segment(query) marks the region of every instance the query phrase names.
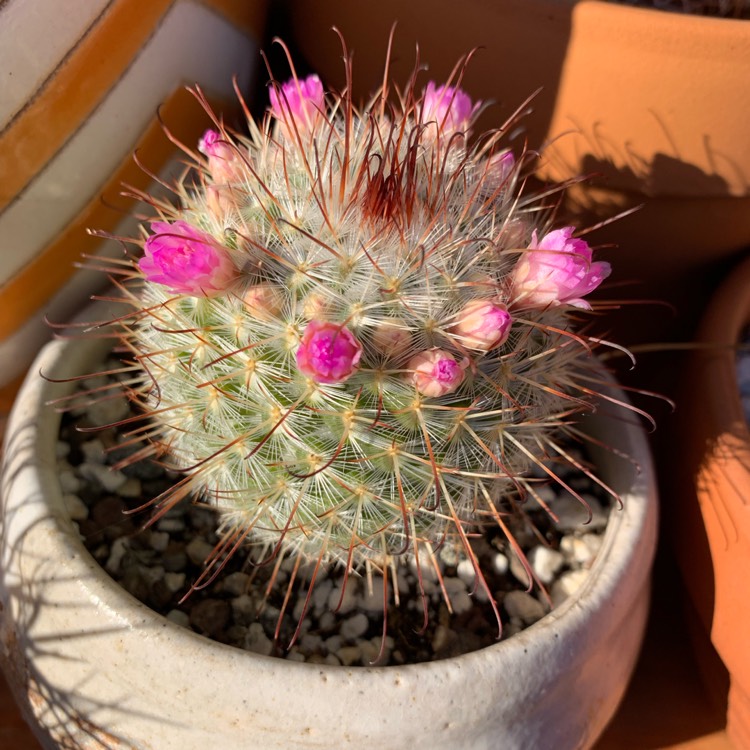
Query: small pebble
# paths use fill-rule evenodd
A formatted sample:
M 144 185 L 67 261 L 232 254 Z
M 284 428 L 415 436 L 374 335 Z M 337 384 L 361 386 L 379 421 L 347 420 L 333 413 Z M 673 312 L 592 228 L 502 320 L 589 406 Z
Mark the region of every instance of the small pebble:
M 157 522 L 157 530 L 172 534 L 179 533 L 185 530 L 186 526 L 184 521 L 182 519 L 165 517 L 161 519 Z
M 214 549 L 214 545 L 210 544 L 200 537 L 195 537 L 185 546 L 185 551 L 190 561 L 197 565 L 203 566 L 210 557 Z
M 165 571 L 163 580 L 167 588 L 171 593 L 175 593 L 183 589 L 185 585 L 186 577 L 185 573 L 180 573 L 168 571 Z
M 142 496 L 143 492 L 141 482 L 140 480 L 134 477 L 128 477 L 122 473 L 127 479 L 116 489 L 116 493 L 121 497 L 126 498 L 138 498 Z
M 70 454 L 71 448 L 69 443 L 63 440 L 58 440 L 56 444 L 56 458 L 61 459 L 65 459 Z
M 163 552 L 167 549 L 170 539 L 169 533 L 164 531 L 150 530 L 149 539 L 149 546 L 154 550 L 158 552 Z
M 318 619 L 318 626 L 321 631 L 325 633 L 329 633 L 335 629 L 337 624 L 336 616 L 329 610 L 325 610 L 320 615 Z
M 127 551 L 127 539 L 124 537 L 120 537 L 113 541 L 110 548 L 110 553 L 105 566 L 108 573 L 115 574 L 120 568 L 121 563 Z
M 86 415 L 93 426 L 103 426 L 113 424 L 129 416 L 130 412 L 130 407 L 126 398 L 122 397 L 117 397 L 93 402 L 87 405 L 86 410 Z
M 257 605 L 251 596 L 245 593 L 234 597 L 231 601 L 231 607 L 233 612 L 234 620 L 239 623 L 244 625 L 248 625 L 256 619 L 257 611 Z
M 100 463 L 85 462 L 78 467 L 78 473 L 83 479 L 95 481 L 99 484 L 108 492 L 115 492 L 126 482 L 127 478 L 121 471 L 111 469 L 111 468 Z
M 472 600 L 467 591 L 464 589 L 450 594 L 451 606 L 455 615 L 460 615 L 471 610 L 473 606 Z
M 102 464 L 105 463 L 105 459 L 104 446 L 101 440 L 95 438 L 82 443 L 80 447 L 85 457 L 86 462 Z
M 367 630 L 369 626 L 369 622 L 367 616 L 363 613 L 358 613 L 343 621 L 340 626 L 340 633 L 343 639 L 348 640 L 353 640 L 363 635 Z
M 557 551 L 541 545 L 532 549 L 528 556 L 528 560 L 536 576 L 540 582 L 546 585 L 551 583 L 554 579 L 557 573 L 565 563 L 564 555 Z
M 273 643 L 267 636 L 261 624 L 256 622 L 249 625 L 244 641 L 244 647 L 248 650 L 262 655 L 270 656 L 273 650 Z
M 552 586 L 550 592 L 550 596 L 554 605 L 557 606 L 570 596 L 576 592 L 585 581 L 588 575 L 588 571 L 581 569 L 568 572 L 562 575 Z
M 507 571 L 509 566 L 509 562 L 507 557 L 503 554 L 498 552 L 499 553 L 495 553 L 492 559 L 492 568 L 495 573 L 499 575 L 504 575 Z
M 195 604 L 190 611 L 190 624 L 200 632 L 206 635 L 213 637 L 220 634 L 226 626 L 230 618 L 231 612 L 231 607 L 229 603 L 219 599 L 207 598 Z
M 185 628 L 189 627 L 190 623 L 190 619 L 189 615 L 181 610 L 176 609 L 172 609 L 166 614 L 166 618 L 175 624 Z
M 473 564 L 470 560 L 465 559 L 458 564 L 456 572 L 458 577 L 469 587 L 473 586 L 476 578 L 476 572 Z
M 564 493 L 552 503 L 551 508 L 558 518 L 556 527 L 564 533 L 576 530 L 581 531 L 587 531 L 600 530 L 606 527 L 608 515 L 604 510 L 600 502 L 592 495 L 583 492 L 581 496 L 588 506 L 588 510 L 576 497 L 568 493 Z M 592 519 L 587 522 L 590 510 Z
M 248 574 L 241 571 L 235 571 L 224 577 L 222 585 L 223 591 L 232 596 L 238 596 L 246 593 L 250 581 L 250 577 Z
M 81 521 L 87 519 L 89 515 L 89 510 L 87 505 L 76 495 L 67 493 L 63 495 L 63 502 L 67 512 L 73 521 Z
M 371 590 L 368 586 L 366 581 L 364 585 L 364 594 L 359 604 L 366 611 L 375 613 L 378 612 L 382 613 L 384 608 L 384 584 L 382 578 L 378 577 L 373 577 Z
M 354 645 L 350 646 L 345 646 L 340 648 L 335 654 L 335 655 L 343 666 L 350 666 L 356 663 L 359 663 L 362 657 L 362 648 L 358 645 Z
M 72 470 L 64 470 L 58 472 L 58 477 L 63 494 L 75 494 L 79 492 L 83 486 L 82 482 Z
M 506 593 L 503 599 L 503 607 L 507 613 L 511 618 L 516 618 L 526 625 L 530 625 L 539 620 L 545 615 L 545 608 L 540 602 L 528 593 L 523 591 L 514 590 Z

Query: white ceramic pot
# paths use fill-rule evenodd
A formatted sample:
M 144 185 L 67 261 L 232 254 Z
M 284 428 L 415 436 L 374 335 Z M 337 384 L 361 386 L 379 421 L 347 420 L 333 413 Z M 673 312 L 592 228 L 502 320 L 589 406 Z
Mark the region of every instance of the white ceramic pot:
M 83 546 L 65 510 L 56 473 L 55 449 L 59 416 L 44 403 L 73 387 L 44 381 L 38 372 L 60 379 L 92 370 L 106 340 L 48 343 L 29 373 L 8 425 L 2 495 L 1 632 L 4 667 L 17 698 L 45 748 L 139 748 L 152 750 L 309 748 L 468 749 L 590 748 L 619 705 L 639 652 L 649 603 L 649 573 L 655 546 L 657 510 L 652 463 L 643 431 L 628 421 L 612 423 L 605 439 L 633 458 L 633 463 L 604 454 L 601 475 L 623 495 L 624 507 L 613 512 L 599 556 L 579 594 L 526 630 L 489 648 L 448 660 L 404 667 L 352 668 L 289 662 L 237 650 L 178 627 L 132 598 L 99 567 Z M 603 431 L 607 423 L 592 418 L 590 428 Z

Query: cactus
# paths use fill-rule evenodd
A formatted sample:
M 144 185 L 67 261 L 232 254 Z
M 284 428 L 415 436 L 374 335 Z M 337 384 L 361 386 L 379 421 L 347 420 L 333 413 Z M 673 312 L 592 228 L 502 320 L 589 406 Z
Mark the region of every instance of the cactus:
M 474 139 L 470 132 L 480 108 L 459 88 L 461 67 L 446 85 L 409 83 L 404 91 L 390 96 L 387 85 L 361 110 L 347 93 L 325 92 L 317 76 L 271 84 L 269 109 L 260 123 L 248 116 L 247 136 L 233 133 L 219 119 L 190 153 L 191 168 L 175 188 L 176 206 L 153 200 L 159 215 L 133 244 L 144 249 L 123 263 L 118 287 L 135 312 L 119 321 L 122 337 L 144 377 L 131 395 L 151 417 L 150 427 L 134 432 L 151 444 L 137 455 L 159 455 L 185 474 L 172 490 L 154 501 L 162 513 L 190 493 L 222 512 L 224 535 L 213 566 L 247 542 L 260 549 L 259 562 L 290 555 L 316 564 L 336 563 L 350 573 L 367 568 L 383 573 L 405 559 L 429 560 L 435 548 L 452 544 L 478 568 L 469 537 L 492 524 L 509 536 L 507 518 L 525 497 L 537 497 L 538 476 L 556 480 L 547 458 L 570 462 L 587 472 L 560 444 L 560 433 L 575 434 L 575 415 L 594 410 L 598 397 L 592 349 L 602 342 L 578 330 L 592 308 L 585 298 L 609 274 L 609 264 L 593 261 L 591 248 L 568 227 L 554 228 L 549 194 L 525 190 L 525 176 L 533 154 L 513 154 L 501 144 L 508 126 Z

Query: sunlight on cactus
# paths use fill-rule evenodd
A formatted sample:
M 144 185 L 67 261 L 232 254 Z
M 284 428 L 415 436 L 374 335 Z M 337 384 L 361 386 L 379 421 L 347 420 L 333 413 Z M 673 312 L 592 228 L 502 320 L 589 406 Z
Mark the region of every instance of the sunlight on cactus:
M 571 229 L 552 226 L 556 196 L 524 190 L 534 154 L 513 154 L 502 142 L 512 122 L 477 138 L 469 132 L 480 107 L 460 87 L 462 64 L 448 83 L 421 85 L 415 75 L 402 91 L 391 91 L 388 81 L 362 110 L 345 93 L 325 92 L 317 76 L 271 84 L 269 110 L 260 124 L 248 117 L 248 135 L 232 132 L 206 108 L 216 123 L 195 146 L 185 146 L 193 167 L 176 187 L 176 207 L 150 199 L 159 214 L 136 243 L 145 250 L 120 266 L 118 286 L 136 311 L 119 322 L 136 368 L 146 374 L 132 395 L 153 421 L 133 431 L 133 439 L 151 441 L 137 456 L 154 455 L 184 472 L 184 479 L 156 502 L 160 514 L 191 493 L 222 512 L 224 536 L 212 562 L 214 570 L 245 541 L 259 548 L 258 562 L 291 556 L 316 565 L 332 562 L 348 573 L 379 572 L 387 584 L 390 568 L 410 558 L 429 565 L 437 548 L 451 546 L 474 564 L 480 584 L 486 587 L 469 539 L 490 525 L 499 527 L 514 547 L 506 521 L 530 497 L 543 504 L 535 489 L 540 481 L 556 481 L 555 460 L 588 470 L 562 448 L 561 433 L 581 439 L 573 423 L 577 414 L 594 411 L 603 377 L 591 349 L 604 343 L 579 331 L 592 307 L 584 298 L 609 275 L 609 265 L 593 261 L 591 247 Z

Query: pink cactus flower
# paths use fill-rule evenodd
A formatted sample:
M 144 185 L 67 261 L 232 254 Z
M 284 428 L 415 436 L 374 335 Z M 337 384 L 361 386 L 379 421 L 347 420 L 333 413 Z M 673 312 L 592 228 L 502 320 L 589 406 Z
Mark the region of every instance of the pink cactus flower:
M 138 267 L 148 281 L 167 286 L 174 293 L 195 296 L 213 296 L 225 292 L 236 276 L 236 269 L 227 252 L 208 234 L 179 219 L 171 224 L 159 221 L 151 222 L 151 228 L 155 233 L 146 239 L 144 256 L 138 261 Z
M 512 323 L 512 318 L 503 304 L 486 300 L 477 299 L 467 303 L 459 314 L 456 323 L 451 327 L 450 331 L 459 338 L 460 343 L 467 348 L 483 351 L 487 351 L 502 344 L 507 340 Z
M 542 307 L 566 304 L 576 307 L 591 310 L 591 305 L 581 297 L 597 288 L 612 270 L 608 262 L 592 262 L 592 250 L 584 240 L 572 238 L 574 227 L 567 227 L 547 233 L 540 241 L 535 230 L 532 234 L 532 240 L 527 252 L 523 253 L 516 266 L 513 276 L 514 306 Z
M 198 146 L 199 151 L 207 157 L 209 171 L 214 182 L 218 184 L 229 184 L 237 181 L 241 175 L 241 164 L 235 149 L 216 131 L 208 129 L 200 140 Z
M 319 383 L 339 383 L 348 379 L 357 369 L 362 353 L 362 347 L 352 333 L 345 327 L 335 323 L 312 320 L 307 326 L 296 354 L 297 366 L 301 372 Z
M 285 134 L 294 135 L 293 121 L 298 131 L 311 131 L 314 127 L 317 118 L 325 108 L 325 99 L 323 86 L 318 76 L 314 74 L 302 80 L 294 78 L 288 81 L 279 87 L 272 87 L 269 92 L 272 115 L 282 124 Z
M 436 124 L 441 135 L 449 136 L 455 133 L 466 133 L 473 117 L 481 105 L 481 101 L 474 104 L 468 95 L 461 89 L 445 85 L 437 87 L 431 80 L 427 85 L 423 95 L 420 121 L 424 124 L 432 123 Z
M 464 369 L 449 352 L 436 348 L 419 353 L 410 359 L 407 366 L 417 390 L 423 395 L 430 398 L 442 396 L 454 392 L 464 380 Z

